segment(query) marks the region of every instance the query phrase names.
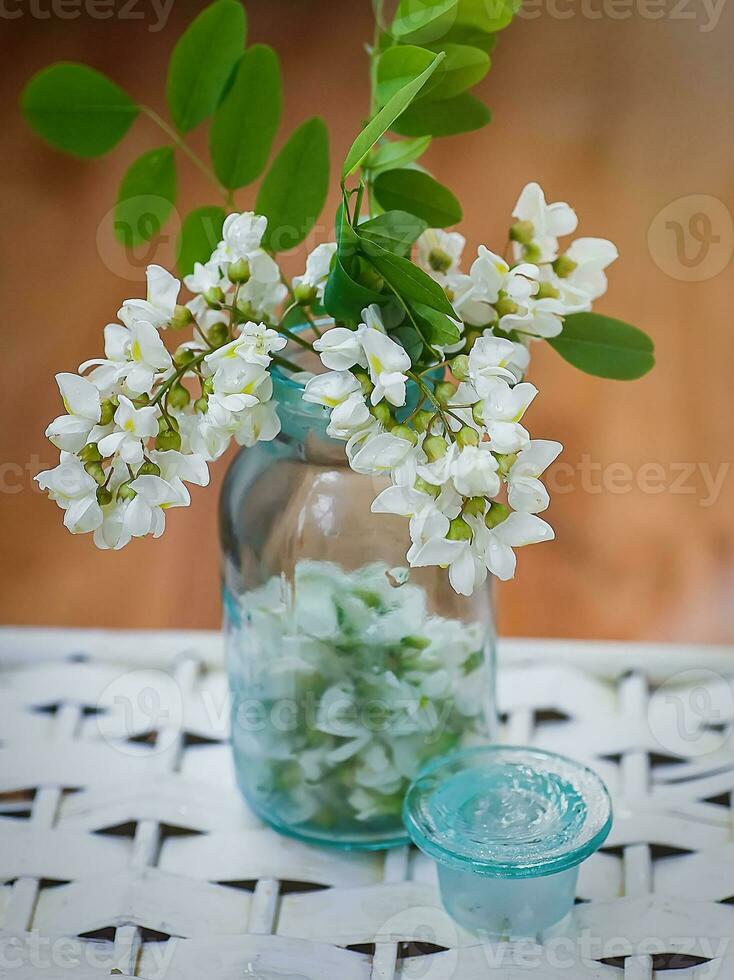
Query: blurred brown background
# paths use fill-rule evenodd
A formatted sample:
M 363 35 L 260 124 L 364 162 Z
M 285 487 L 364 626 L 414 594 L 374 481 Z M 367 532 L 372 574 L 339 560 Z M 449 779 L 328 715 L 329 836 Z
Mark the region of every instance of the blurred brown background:
M 565 442 L 550 518 L 559 539 L 521 554 L 517 579 L 500 589 L 501 629 L 506 634 L 729 642 L 734 636 L 734 467 L 730 467 L 734 429 L 734 331 L 731 320 L 734 96 L 734 4 L 594 0 L 534 2 L 501 37 L 482 91 L 495 112 L 492 125 L 479 133 L 435 142 L 425 162 L 464 202 L 468 243 L 502 247 L 515 198 L 526 181 L 538 178 L 552 200 L 569 200 L 581 216 L 580 234 L 610 237 L 623 256 L 612 271 L 610 292 L 597 308 L 646 328 L 657 342 L 658 366 L 652 376 L 632 384 L 600 381 L 580 375 L 548 349 L 537 347 L 532 376 L 542 391 L 528 418 L 532 434 Z M 134 97 L 162 111 L 167 57 L 177 37 L 203 3 L 175 0 L 164 28 L 149 0 L 116 4 L 116 17 L 97 20 L 85 6 L 38 0 L 34 9 L 20 0 L 3 8 L 2 141 L 3 166 L 2 279 L 5 303 L 0 490 L 2 549 L 0 617 L 4 623 L 209 627 L 219 622 L 215 489 L 194 491 L 194 507 L 171 514 L 164 539 L 135 543 L 120 554 L 98 553 L 89 538 L 70 538 L 55 506 L 32 488 L 31 474 L 56 461 L 42 430 L 61 409 L 52 374 L 101 353 L 101 331 L 125 297 L 138 295 L 146 261 L 171 262 L 170 239 L 153 254 L 124 255 L 111 239 L 109 213 L 124 169 L 141 152 L 164 142 L 152 124 L 141 118 L 119 148 L 101 162 L 77 163 L 44 146 L 24 126 L 17 110 L 18 93 L 33 71 L 56 59 L 81 60 L 110 75 Z M 281 135 L 316 111 L 326 117 L 331 131 L 333 167 L 339 166 L 368 102 L 367 63 L 362 44 L 371 36 L 371 0 L 248 0 L 249 40 L 270 42 L 282 56 L 287 114 Z M 217 200 L 204 178 L 181 160 L 181 211 Z M 254 191 L 238 194 L 240 209 L 253 205 Z M 294 274 L 303 266 L 301 254 L 287 263 Z M 192 138 L 205 151 L 205 125 Z M 227 465 L 223 460 L 214 468 L 217 485 Z M 324 219 L 327 225 L 337 200 L 335 192 Z

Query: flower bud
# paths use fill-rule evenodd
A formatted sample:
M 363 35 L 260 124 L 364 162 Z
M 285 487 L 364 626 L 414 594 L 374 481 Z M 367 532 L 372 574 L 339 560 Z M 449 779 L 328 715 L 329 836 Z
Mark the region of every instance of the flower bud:
M 124 483 L 118 488 L 117 493 L 118 499 L 124 501 L 129 500 L 133 500 L 137 495 L 136 491 L 131 486 L 130 481 Z
M 381 402 L 369 409 L 371 413 L 385 429 L 390 430 L 396 425 L 388 406 L 385 402 Z
M 94 461 L 88 462 L 83 466 L 85 470 L 101 487 L 106 481 L 107 476 L 100 462 Z
M 502 477 L 506 477 L 517 459 L 517 453 L 513 454 L 502 454 L 504 455 L 497 454 L 496 458 L 498 462 L 498 472 Z
M 179 368 L 184 367 L 196 358 L 196 353 L 192 349 L 185 347 L 180 347 L 176 352 L 173 358 L 175 366 Z
M 413 425 L 416 431 L 420 433 L 426 432 L 431 422 L 434 417 L 435 413 L 427 410 L 421 410 L 416 413 L 413 418 Z
M 528 220 L 523 221 L 519 221 L 512 225 L 510 229 L 509 236 L 511 241 L 527 246 L 532 243 L 535 232 L 533 223 Z
M 574 272 L 577 267 L 577 263 L 575 262 L 566 255 L 560 255 L 553 263 L 553 270 L 559 278 L 566 278 Z
M 101 486 L 96 491 L 96 498 L 99 505 L 103 507 L 108 505 L 112 502 L 113 496 L 111 492 L 107 487 Z
M 442 249 L 438 248 L 434 248 L 429 251 L 428 260 L 429 264 L 432 270 L 439 273 L 445 273 L 449 271 L 452 265 L 452 258 Z
M 247 283 L 251 277 L 251 272 L 249 263 L 246 258 L 242 258 L 232 263 L 229 266 L 227 275 L 230 282 L 236 285 L 241 285 Z
M 414 483 L 414 489 L 419 492 L 426 494 L 434 498 L 438 497 L 441 491 L 441 487 L 431 484 L 419 476 Z
M 478 446 L 479 442 L 479 436 L 476 430 L 468 426 L 463 426 L 456 435 L 456 441 L 460 448 L 464 448 L 468 446 Z
M 136 409 L 140 409 L 146 407 L 150 402 L 150 396 L 146 393 L 142 393 L 132 400 L 132 404 Z
M 210 307 L 215 309 L 219 308 L 224 300 L 224 293 L 220 287 L 212 287 L 204 293 L 204 298 L 206 302 Z
M 217 322 L 211 326 L 207 332 L 207 339 L 214 347 L 220 347 L 227 343 L 230 339 L 229 328 L 227 324 L 223 322 Z
M 448 444 L 445 438 L 441 436 L 428 436 L 423 443 L 423 449 L 430 462 L 434 462 L 446 455 L 448 448 Z
M 466 331 L 465 338 L 465 351 L 470 352 L 478 339 L 482 336 L 482 331 L 477 329 Z
M 458 381 L 466 381 L 469 377 L 469 360 L 468 356 L 464 354 L 460 354 L 449 363 L 449 367 L 452 374 Z
M 471 541 L 473 534 L 472 528 L 463 518 L 459 517 L 451 521 L 449 529 L 446 538 L 452 541 Z
M 540 247 L 534 242 L 523 247 L 523 256 L 526 261 L 535 264 L 539 263 L 542 257 L 542 253 Z
M 178 432 L 178 424 L 175 418 L 168 419 L 162 415 L 158 419 L 158 426 L 159 434 L 171 428 Z
M 316 287 L 313 286 L 306 283 L 300 283 L 295 287 L 294 296 L 297 303 L 303 306 L 308 306 L 313 304 L 317 299 L 318 295 Z
M 513 301 L 506 293 L 500 291 L 500 295 L 497 301 L 494 305 L 497 314 L 500 318 L 508 315 L 512 315 L 517 313 L 519 309 L 518 304 Z
M 160 467 L 149 459 L 145 459 L 143 463 L 138 471 L 137 476 L 148 475 L 159 477 L 161 473 Z
M 174 330 L 180 330 L 185 328 L 193 322 L 194 318 L 190 310 L 185 305 L 176 305 L 174 311 L 173 315 L 170 321 L 170 327 Z
M 189 404 L 191 396 L 189 392 L 181 383 L 176 383 L 171 388 L 168 394 L 168 403 L 172 408 L 179 409 L 185 408 Z
M 434 391 L 434 395 L 438 402 L 443 405 L 446 405 L 455 394 L 458 386 L 454 383 L 447 381 L 436 384 Z
M 540 282 L 539 285 L 538 291 L 535 295 L 534 299 L 558 299 L 560 296 L 560 291 L 550 283 L 546 282 Z
M 472 418 L 477 425 L 484 425 L 484 419 L 483 415 L 484 407 L 484 401 L 480 400 L 472 406 Z
M 384 285 L 384 280 L 377 270 L 369 263 L 357 255 L 351 272 L 352 277 L 360 284 L 376 292 L 380 292 Z
M 359 371 L 361 372 L 354 372 L 354 375 L 361 385 L 362 395 L 369 396 L 374 389 L 374 386 L 369 377 L 366 373 Z
M 203 381 L 202 386 L 202 392 L 208 395 L 214 393 L 214 382 L 213 377 L 208 377 Z
M 465 500 L 462 510 L 463 514 L 468 516 L 479 517 L 483 517 L 486 507 L 486 499 L 480 496 L 476 496 Z
M 491 504 L 490 509 L 485 518 L 485 524 L 490 531 L 506 520 L 510 513 L 509 507 L 501 503 L 496 502 Z
M 89 463 L 100 462 L 103 457 L 99 451 L 96 443 L 88 443 L 78 454 L 80 460 L 84 463 Z
M 194 409 L 196 413 L 201 414 L 206 414 L 208 407 L 208 396 L 204 394 L 194 402 Z
M 182 442 L 180 433 L 173 429 L 169 428 L 159 433 L 155 441 L 155 446 L 157 450 L 162 451 L 172 450 L 179 451 L 181 447 Z
M 395 437 L 403 439 L 409 442 L 413 445 L 417 445 L 418 438 L 414 430 L 407 426 L 408 425 L 401 425 L 396 425 L 392 428 L 391 433 Z
M 112 399 L 106 399 L 101 402 L 101 412 L 99 424 L 102 426 L 106 426 L 112 423 L 117 406 Z

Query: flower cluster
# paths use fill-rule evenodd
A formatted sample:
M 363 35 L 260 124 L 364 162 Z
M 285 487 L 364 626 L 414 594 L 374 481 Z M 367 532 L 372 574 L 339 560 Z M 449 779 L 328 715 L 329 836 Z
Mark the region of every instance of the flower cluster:
M 124 301 L 116 322 L 105 327 L 105 358 L 82 363 L 80 373 L 57 376 L 67 414 L 51 422 L 46 435 L 61 451 L 60 465 L 36 478 L 65 511 L 64 524 L 74 533 L 92 532 L 101 548 L 121 548 L 134 537 L 163 533 L 166 509 L 190 503 L 186 483 L 207 484 L 209 463 L 222 455 L 232 439 L 244 446 L 275 438 L 280 430 L 269 367 L 300 370 L 280 353 L 290 340 L 315 350 L 326 370 L 305 382 L 303 399 L 329 409 L 328 435 L 345 442 L 348 461 L 356 472 L 389 480 L 374 502 L 372 511 L 408 517 L 412 544 L 406 556 L 410 566 L 447 566 L 452 588 L 469 596 L 491 574 L 505 580 L 515 573 L 515 548 L 553 538 L 552 528 L 538 516 L 550 503 L 540 477 L 561 451 L 560 443 L 532 439 L 521 421 L 538 392 L 525 378 L 532 341 L 559 335 L 567 315 L 588 310 L 607 288 L 605 270 L 618 255 L 612 242 L 581 237 L 563 251 L 558 239 L 576 230 L 577 216 L 566 203 L 548 204 L 538 184 L 525 187 L 514 211 L 508 246 L 512 263 L 481 245 L 467 274 L 460 269 L 465 242 L 460 233 L 425 230 L 415 245 L 415 264 L 443 288 L 457 318 L 444 318 L 454 332 L 447 344 L 427 341 L 407 304 L 385 291 L 384 302 L 366 308 L 356 329 L 339 322 L 322 334 L 307 311 L 322 313 L 327 284 L 335 265 L 337 245 L 321 244 L 309 255 L 304 274 L 288 284 L 271 254 L 262 247 L 267 219 L 251 213 L 231 214 L 224 223 L 223 236 L 206 263 L 198 263 L 184 281 L 194 298 L 179 305 L 180 282 L 159 266 L 149 267 L 147 299 Z M 299 307 L 313 328 L 313 340 L 286 328 L 287 316 Z M 191 325 L 194 338 L 169 353 L 162 334 Z M 407 327 L 423 344 L 418 355 L 402 342 L 400 330 Z
M 299 561 L 291 582 L 279 577 L 240 597 L 226 596 L 227 611 L 237 632 L 229 660 L 233 694 L 233 748 L 257 807 L 291 821 L 317 827 L 336 813 L 344 825 L 400 815 L 404 791 L 429 756 L 453 750 L 473 737 L 480 740 L 484 729 L 484 704 L 487 683 L 482 626 L 428 614 L 426 591 L 408 582 L 396 587 L 389 581 L 398 571 L 376 562 L 351 573 L 327 561 Z M 247 711 L 238 712 L 240 700 L 250 704 L 254 684 L 267 707 L 288 699 L 288 724 L 277 724 L 278 711 L 266 712 L 264 724 L 249 725 Z
M 147 268 L 147 298 L 126 300 L 118 312 L 118 321 L 104 328 L 105 357 L 84 362 L 77 373 L 56 376 L 67 414 L 52 421 L 45 434 L 61 452 L 60 464 L 35 478 L 64 511 L 64 525 L 73 533 L 93 532 L 98 547 L 120 549 L 134 538 L 163 533 L 166 509 L 190 504 L 186 482 L 204 486 L 209 482 L 208 462 L 221 456 L 233 437 L 241 446 L 276 437 L 279 425 L 268 367 L 288 340 L 268 325 L 288 293 L 278 266 L 260 245 L 268 223 L 264 218 L 248 213 L 230 215 L 224 224 L 223 237 L 206 264 L 198 264 L 184 282 L 195 298 L 179 305 L 180 282 L 158 265 Z M 170 353 L 161 332 L 193 328 L 193 338 Z

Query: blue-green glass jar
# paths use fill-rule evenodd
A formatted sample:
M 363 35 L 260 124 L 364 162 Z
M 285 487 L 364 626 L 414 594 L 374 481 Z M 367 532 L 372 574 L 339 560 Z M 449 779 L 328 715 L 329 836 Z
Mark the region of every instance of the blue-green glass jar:
M 408 842 L 400 814 L 406 789 L 426 760 L 461 747 L 495 737 L 494 626 L 489 585 L 469 600 L 455 595 L 442 568 L 408 569 L 405 555 L 410 544 L 407 519 L 371 513 L 370 504 L 385 484 L 349 470 L 343 444 L 327 437 L 328 412 L 301 399 L 303 385 L 274 369 L 274 389 L 283 431 L 276 440 L 241 451 L 230 467 L 220 501 L 226 643 L 232 698 L 232 740 L 238 784 L 254 812 L 281 832 L 314 842 L 374 850 Z

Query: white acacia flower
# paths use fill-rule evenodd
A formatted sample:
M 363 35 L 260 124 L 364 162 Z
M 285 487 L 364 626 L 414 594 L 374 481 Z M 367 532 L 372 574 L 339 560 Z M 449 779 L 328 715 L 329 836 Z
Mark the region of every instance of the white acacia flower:
M 108 324 L 104 330 L 106 359 L 87 360 L 80 365 L 80 372 L 94 365 L 95 369 L 88 377 L 102 390 L 112 388 L 119 382 L 123 382 L 128 390 L 134 394 L 150 393 L 158 374 L 167 370 L 172 366 L 172 359 L 154 325 L 146 321 L 132 319 L 129 327 L 118 324 Z
M 260 248 L 261 243 L 267 229 L 267 218 L 250 212 L 230 214 L 224 221 L 222 233 L 222 240 L 213 253 L 211 261 L 231 263 L 243 259 L 248 259 L 251 254 Z
M 90 435 L 99 422 L 101 414 L 101 405 L 99 391 L 92 382 L 71 373 L 59 373 L 56 378 L 63 402 L 68 414 L 55 419 L 46 429 L 46 436 L 56 447 L 65 452 L 75 453 L 79 451 L 87 444 Z
M 246 447 L 252 447 L 259 441 L 272 441 L 281 432 L 281 424 L 275 403 L 267 400 L 237 415 L 238 423 L 234 431 L 235 441 L 240 445 Z
M 160 477 L 148 475 L 138 477 L 130 483 L 130 488 L 135 492 L 135 496 L 129 503 L 123 516 L 123 533 L 135 537 L 141 537 L 150 534 L 155 538 L 161 537 L 165 529 L 165 510 L 174 506 L 182 506 L 176 492 L 169 483 Z
M 358 364 L 362 367 L 367 367 L 367 360 L 358 335 L 356 331 L 343 327 L 335 327 L 324 332 L 322 336 L 314 341 L 313 345 L 325 367 L 334 371 L 346 371 Z
M 310 403 L 319 404 L 332 409 L 343 403 L 352 393 L 361 392 L 361 386 L 356 377 L 350 371 L 332 371 L 315 376 L 308 381 L 304 389 L 303 400 Z
M 482 245 L 478 250 L 477 257 L 472 265 L 468 276 L 458 274 L 450 277 L 450 287 L 452 291 L 454 308 L 463 321 L 473 326 L 485 326 L 496 319 L 494 305 L 503 293 L 516 303 L 523 303 L 537 291 L 538 267 L 525 262 L 511 269 L 506 261 Z
M 98 487 L 96 481 L 87 473 L 78 457 L 71 453 L 62 451 L 59 465 L 53 469 L 44 471 L 38 474 L 35 479 L 41 489 L 47 492 L 50 498 L 58 503 L 59 507 L 64 510 L 64 525 L 73 534 L 92 532 L 102 524 L 103 516 L 96 495 Z
M 491 447 L 494 452 L 502 454 L 511 454 L 519 451 L 527 446 L 530 440 L 529 434 L 520 423 L 525 412 L 538 393 L 538 389 L 527 381 L 511 387 L 502 381 L 496 381 L 487 392 L 483 401 L 482 415 L 491 443 Z
M 441 229 L 428 229 L 417 240 L 416 262 L 424 271 L 443 284 L 446 280 L 446 276 L 459 271 L 462 256 L 466 243 L 464 236 L 457 232 L 447 232 Z
M 489 443 L 482 442 L 477 446 L 466 445 L 456 457 L 452 467 L 452 478 L 456 490 L 465 497 L 494 497 L 500 492 L 501 482 L 498 472 L 498 463 L 490 448 Z
M 544 338 L 551 338 L 559 335 L 563 328 L 563 316 L 569 311 L 559 299 L 547 298 L 536 300 L 531 298 L 515 313 L 507 314 L 500 319 L 500 326 L 505 332 L 516 331 L 531 337 Z
M 483 522 L 467 519 L 473 533 L 471 540 L 450 540 L 446 538 L 432 537 L 413 553 L 410 563 L 412 567 L 437 566 L 448 567 L 450 585 L 460 595 L 469 596 L 487 580 L 487 569 L 483 555 L 488 532 Z
M 305 272 L 303 276 L 295 277 L 293 281 L 294 290 L 302 285 L 313 288 L 316 292 L 316 297 L 319 302 L 323 302 L 325 287 L 330 271 L 332 261 L 337 249 L 336 243 L 324 243 L 317 246 L 307 257 Z
M 334 438 L 346 440 L 350 439 L 353 435 L 371 424 L 373 420 L 361 390 L 352 392 L 343 402 L 332 409 L 329 424 L 327 428 L 327 434 Z
M 114 416 L 116 430 L 101 439 L 98 443 L 98 448 L 103 457 L 107 458 L 117 454 L 126 464 L 139 465 L 143 460 L 143 442 L 157 435 L 159 411 L 157 406 L 147 406 L 137 409 L 126 396 L 120 395 L 119 404 Z
M 511 341 L 486 333 L 481 337 L 477 339 L 469 355 L 469 374 L 471 383 L 480 398 L 493 387 L 497 378 L 514 383 L 515 377 L 509 367 L 516 355 L 515 346 Z
M 370 396 L 372 405 L 376 405 L 384 399 L 394 406 L 399 407 L 405 405 L 407 376 L 404 372 L 411 368 L 410 358 L 403 348 L 380 330 L 363 323 L 358 330 L 358 336 L 366 356 L 371 381 L 374 386 Z
M 553 530 L 546 522 L 534 515 L 514 512 L 510 514 L 503 522 L 487 532 L 485 544 L 484 559 L 489 571 L 502 581 L 510 580 L 514 575 L 516 566 L 516 558 L 513 549 L 519 547 L 551 540 L 555 537 Z
M 149 457 L 161 470 L 161 478 L 170 486 L 173 496 L 173 502 L 169 506 L 188 506 L 190 502 L 190 494 L 184 482 L 195 484 L 202 487 L 208 486 L 210 478 L 209 470 L 205 459 L 202 455 L 195 453 L 184 453 L 172 450 L 160 451 L 154 450 L 149 453 Z
M 616 246 L 610 241 L 598 238 L 579 238 L 572 243 L 566 253 L 567 258 L 574 262 L 576 267 L 563 281 L 566 285 L 586 295 L 591 303 L 606 293 L 608 286 L 607 278 L 604 270 L 620 257 Z
M 210 260 L 206 263 L 194 262 L 194 272 L 184 277 L 184 284 L 189 291 L 195 294 L 203 294 L 211 289 L 220 288 L 226 291 L 232 287 L 228 279 L 222 275 L 220 264 L 216 261 Z
M 532 256 L 539 262 L 553 262 L 558 255 L 558 238 L 572 233 L 577 229 L 578 219 L 572 208 L 563 201 L 547 205 L 543 189 L 535 182 L 527 184 L 521 193 L 512 215 L 519 221 L 532 223 L 532 243 L 537 254 Z M 523 254 L 522 246 L 516 246 L 515 250 L 518 257 Z
M 146 270 L 147 288 L 147 300 L 132 299 L 124 301 L 118 313 L 118 318 L 130 328 L 135 320 L 145 321 L 160 329 L 167 326 L 174 313 L 181 283 L 166 270 L 157 265 L 149 265 Z
M 275 330 L 269 328 L 263 323 L 248 322 L 242 328 L 239 336 L 229 343 L 219 348 L 206 356 L 205 361 L 215 375 L 222 367 L 226 367 L 230 361 L 238 361 L 268 367 L 272 360 L 272 354 L 284 348 L 288 340 Z
M 526 513 L 535 514 L 542 512 L 549 506 L 549 494 L 539 478 L 561 453 L 564 446 L 558 442 L 546 440 L 533 440 L 518 455 L 508 474 L 508 501 L 513 510 Z
M 271 320 L 277 319 L 277 313 L 287 296 L 287 287 L 277 278 L 258 278 L 253 274 L 249 281 L 238 289 L 238 303 L 245 302 L 249 304 L 256 317 Z M 268 270 L 270 276 L 274 271 L 263 264 L 263 271 Z
M 394 436 L 387 432 L 380 432 L 363 440 L 354 454 L 350 459 L 351 468 L 359 473 L 369 474 L 388 473 L 403 463 L 415 451 L 415 447 L 407 440 Z

